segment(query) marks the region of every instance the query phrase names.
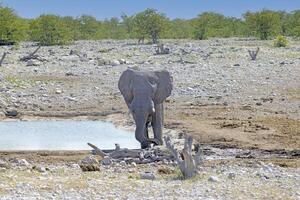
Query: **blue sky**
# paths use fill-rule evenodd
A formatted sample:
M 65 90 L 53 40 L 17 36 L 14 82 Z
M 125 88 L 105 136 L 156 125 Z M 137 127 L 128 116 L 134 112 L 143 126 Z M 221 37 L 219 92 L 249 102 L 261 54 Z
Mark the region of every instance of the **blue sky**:
M 166 14 L 170 18 L 184 18 L 188 19 L 196 16 L 200 13 L 206 11 L 212 11 L 221 13 L 227 16 L 241 17 L 241 14 L 247 11 L 256 11 L 265 8 L 267 9 L 291 11 L 300 9 L 300 0 L 0 0 L 4 5 L 13 8 L 20 16 L 28 18 L 33 18 L 42 14 L 48 13 L 66 16 L 66 15 L 75 17 L 84 14 L 92 15 L 99 19 L 103 19 L 116 16 L 119 17 L 123 12 L 130 15 L 148 8 L 154 8 Z

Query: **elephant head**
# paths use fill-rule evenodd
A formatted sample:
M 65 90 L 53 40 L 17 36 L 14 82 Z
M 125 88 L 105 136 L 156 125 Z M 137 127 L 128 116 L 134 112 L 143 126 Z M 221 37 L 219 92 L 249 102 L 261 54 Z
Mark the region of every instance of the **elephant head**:
M 156 109 L 171 93 L 172 87 L 172 78 L 168 71 L 164 70 L 158 71 L 139 71 L 131 69 L 127 69 L 127 70 L 123 72 L 120 78 L 118 85 L 120 91 L 123 96 L 126 103 L 133 116 L 136 125 L 135 136 L 137 140 L 141 143 L 142 148 L 148 147 L 149 139 L 147 129 L 149 122 L 151 122 L 152 117 L 155 117 Z

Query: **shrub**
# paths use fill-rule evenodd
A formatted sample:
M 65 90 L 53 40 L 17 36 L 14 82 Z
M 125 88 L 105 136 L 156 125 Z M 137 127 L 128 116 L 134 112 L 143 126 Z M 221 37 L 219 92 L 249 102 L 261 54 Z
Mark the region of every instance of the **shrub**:
M 27 39 L 26 38 L 26 22 L 17 16 L 12 9 L 5 7 L 1 7 L 0 5 L 0 43 L 3 44 L 12 44 L 19 41 Z
M 32 22 L 30 27 L 31 33 L 31 39 L 34 41 L 38 42 L 42 45 L 48 46 L 49 45 L 60 45 L 69 44 L 72 40 L 72 33 L 71 31 L 65 23 L 63 19 L 58 16 L 52 15 L 42 15 L 36 19 Z
M 288 41 L 286 37 L 281 35 L 279 35 L 279 37 L 278 35 L 274 41 L 274 45 L 273 43 L 274 47 L 286 47 L 288 45 Z

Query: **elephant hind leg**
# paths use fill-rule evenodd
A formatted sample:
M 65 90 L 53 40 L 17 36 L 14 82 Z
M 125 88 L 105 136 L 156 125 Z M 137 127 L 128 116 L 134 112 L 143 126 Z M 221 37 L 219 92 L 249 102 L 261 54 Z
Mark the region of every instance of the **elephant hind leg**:
M 155 106 L 155 115 L 153 116 L 152 125 L 153 130 L 154 134 L 154 138 L 157 142 L 158 140 L 158 145 L 162 145 L 163 144 L 162 137 L 163 120 L 163 105 L 162 103 L 160 104 Z

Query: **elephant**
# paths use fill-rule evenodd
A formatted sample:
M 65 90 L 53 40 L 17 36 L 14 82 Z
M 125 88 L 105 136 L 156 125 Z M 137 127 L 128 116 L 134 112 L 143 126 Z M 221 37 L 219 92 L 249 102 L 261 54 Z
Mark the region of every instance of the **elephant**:
M 141 149 L 149 148 L 152 142 L 155 145 L 162 145 L 163 141 L 162 140 L 163 117 L 164 113 L 163 103 L 166 98 L 170 96 L 173 88 L 173 79 L 169 72 L 165 70 L 153 71 L 142 71 L 131 69 L 129 68 L 122 73 L 119 80 L 118 87 L 132 115 L 135 122 L 136 127 L 135 132 L 135 137 L 141 144 Z M 149 138 L 148 129 L 149 125 L 151 125 L 153 130 L 154 138 L 152 139 Z

